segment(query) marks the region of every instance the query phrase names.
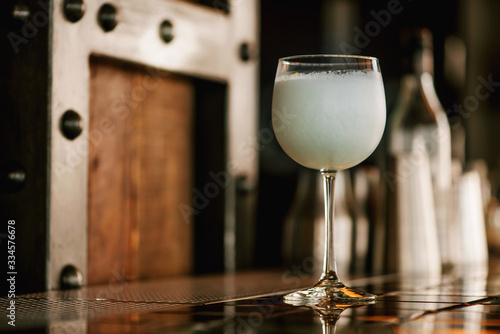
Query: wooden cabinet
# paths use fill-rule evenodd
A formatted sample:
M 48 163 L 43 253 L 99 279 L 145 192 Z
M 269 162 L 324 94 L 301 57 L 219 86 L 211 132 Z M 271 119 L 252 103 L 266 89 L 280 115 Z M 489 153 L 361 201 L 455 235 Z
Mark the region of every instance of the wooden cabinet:
M 257 139 L 258 1 L 213 2 L 210 6 L 175 0 L 130 0 L 113 3 L 101 1 L 50 2 L 41 0 L 12 2 L 0 5 L 6 19 L 2 21 L 3 49 L 1 98 L 7 104 L 0 117 L 2 182 L 0 198 L 2 220 L 15 219 L 17 224 L 19 292 L 59 288 L 63 267 L 70 265 L 80 270 L 83 284 L 105 284 L 111 281 L 148 279 L 195 272 L 196 264 L 212 258 L 214 270 L 233 270 L 250 264 L 258 160 Z M 212 207 L 199 202 L 200 197 L 209 201 Z

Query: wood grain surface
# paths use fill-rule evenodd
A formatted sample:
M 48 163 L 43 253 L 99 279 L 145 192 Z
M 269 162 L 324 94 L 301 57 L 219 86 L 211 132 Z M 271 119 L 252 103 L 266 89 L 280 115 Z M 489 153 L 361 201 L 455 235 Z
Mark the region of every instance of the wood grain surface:
M 88 284 L 100 284 L 118 281 L 156 278 L 190 273 L 192 268 L 192 221 L 183 216 L 178 206 L 191 203 L 191 192 L 193 181 L 192 161 L 193 141 L 193 86 L 189 78 L 169 73 L 106 59 L 92 57 L 91 62 L 89 127 L 89 204 L 88 208 L 89 222 Z

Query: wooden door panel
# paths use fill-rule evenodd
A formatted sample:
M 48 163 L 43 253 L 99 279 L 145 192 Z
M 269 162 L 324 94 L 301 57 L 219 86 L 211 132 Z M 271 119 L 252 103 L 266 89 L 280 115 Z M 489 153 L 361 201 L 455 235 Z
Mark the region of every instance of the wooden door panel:
M 91 63 L 89 125 L 89 178 L 88 211 L 89 217 L 88 284 L 105 283 L 119 279 L 143 279 L 164 277 L 170 275 L 190 273 L 192 265 L 192 222 L 186 221 L 178 207 L 181 203 L 190 203 L 190 191 L 193 182 L 192 157 L 193 88 L 189 78 L 106 59 L 92 58 Z

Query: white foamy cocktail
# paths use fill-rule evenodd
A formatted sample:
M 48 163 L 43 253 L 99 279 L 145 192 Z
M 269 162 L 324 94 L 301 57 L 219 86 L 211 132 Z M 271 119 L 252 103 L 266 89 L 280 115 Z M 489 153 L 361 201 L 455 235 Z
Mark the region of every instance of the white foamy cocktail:
M 339 278 L 334 254 L 333 233 L 333 212 L 334 186 L 337 171 L 349 168 L 363 161 L 375 150 L 382 136 L 386 120 L 386 112 L 384 88 L 378 59 L 373 57 L 346 55 L 305 55 L 280 58 L 274 86 L 272 116 L 274 132 L 280 145 L 289 156 L 303 166 L 319 170 L 323 178 L 324 184 L 325 218 L 325 241 L 323 267 L 323 272 L 318 282 L 310 288 L 286 294 L 283 298 L 284 302 L 295 305 L 339 305 L 367 304 L 375 302 L 376 296 L 370 293 L 345 286 Z
M 273 127 L 279 144 L 290 157 L 303 166 L 320 170 L 342 170 L 353 166 L 365 160 L 377 147 L 384 131 L 386 116 L 385 96 L 381 73 L 376 71 L 333 70 L 302 73 L 278 73 L 274 86 L 273 101 Z

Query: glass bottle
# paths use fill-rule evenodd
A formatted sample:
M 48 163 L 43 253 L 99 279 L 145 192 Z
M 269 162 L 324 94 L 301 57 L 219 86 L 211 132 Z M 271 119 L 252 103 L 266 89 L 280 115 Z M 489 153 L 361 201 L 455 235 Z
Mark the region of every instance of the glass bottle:
M 426 258 L 421 264 L 428 267 L 424 271 L 436 272 L 449 267 L 455 262 L 453 258 L 453 223 L 449 215 L 451 183 L 451 143 L 450 128 L 447 117 L 434 89 L 432 33 L 424 28 L 403 31 L 402 35 L 403 65 L 403 73 L 399 94 L 389 121 L 389 132 L 388 153 L 389 157 L 388 172 L 389 196 L 397 206 L 396 212 L 389 212 L 389 229 L 394 228 L 401 247 L 410 247 L 411 235 L 401 236 L 402 229 L 408 233 L 418 233 L 425 230 L 421 245 L 412 245 L 413 250 L 408 250 L 407 261 L 414 257 Z M 433 205 L 428 205 L 431 196 Z

